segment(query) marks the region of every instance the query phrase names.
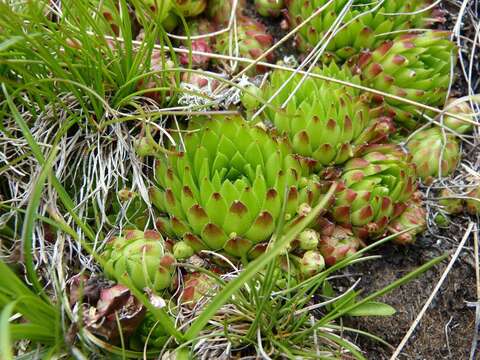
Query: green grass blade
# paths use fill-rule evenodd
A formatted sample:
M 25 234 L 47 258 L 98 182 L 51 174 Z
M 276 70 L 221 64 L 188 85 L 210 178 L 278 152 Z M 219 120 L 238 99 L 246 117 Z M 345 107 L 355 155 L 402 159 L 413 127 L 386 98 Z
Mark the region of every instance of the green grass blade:
M 305 218 L 292 228 L 283 236 L 274 243 L 272 247 L 259 257 L 248 265 L 236 279 L 230 282 L 215 296 L 211 302 L 202 312 L 199 316 L 192 324 L 185 334 L 186 340 L 192 340 L 197 336 L 215 313 L 219 309 L 227 302 L 234 293 L 244 286 L 245 283 L 251 279 L 264 267 L 284 251 L 286 246 L 309 224 L 328 203 L 333 195 L 337 185 L 332 185 L 328 192 L 319 204 Z

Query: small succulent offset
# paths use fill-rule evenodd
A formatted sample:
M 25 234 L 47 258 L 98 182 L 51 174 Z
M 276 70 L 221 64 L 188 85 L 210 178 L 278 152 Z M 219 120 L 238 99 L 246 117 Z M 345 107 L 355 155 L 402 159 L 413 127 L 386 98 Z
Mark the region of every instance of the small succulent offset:
M 331 223 L 323 227 L 322 225 L 321 238 L 319 246 L 319 250 L 325 260 L 326 265 L 331 266 L 335 265 L 336 263 L 357 252 L 363 242 L 348 228 Z
M 414 243 L 417 235 L 425 231 L 427 226 L 427 214 L 419 195 L 415 195 L 404 212 L 390 223 L 388 227 L 389 232 L 393 234 L 397 234 L 403 231 L 405 232 L 396 236 L 393 240 L 394 243 L 401 245 L 408 245 Z
M 473 110 L 467 101 L 462 101 L 458 99 L 451 98 L 446 102 L 444 110 L 452 114 L 457 115 L 466 119 L 471 121 L 470 122 L 459 119 L 449 115 L 445 115 L 443 119 L 443 124 L 457 133 L 464 134 L 472 131 L 475 120 L 475 114 Z
M 336 196 L 336 202 L 333 209 L 333 215 L 336 221 L 342 224 L 350 226 L 360 238 L 382 235 L 390 221 L 400 215 L 407 207 L 416 187 L 415 167 L 410 161 L 410 156 L 397 146 L 388 144 L 386 145 L 372 145 L 364 149 L 362 156 L 352 159 L 345 164 L 341 178 L 340 189 Z
M 444 31 L 429 31 L 421 34 L 408 34 L 399 36 L 393 40 L 387 41 L 374 50 L 361 53 L 354 67 L 354 71 L 361 75 L 362 83 L 367 86 L 381 91 L 427 105 L 434 106 L 443 105 L 446 99 L 447 90 L 451 79 L 451 68 L 455 61 L 453 55 L 456 47 L 454 43 L 448 39 L 449 33 Z M 416 119 L 423 110 L 413 105 L 389 97 L 385 97 L 387 115 L 394 118 L 400 124 L 409 129 L 417 128 L 420 123 Z
M 223 27 L 228 24 L 232 15 L 241 16 L 244 9 L 246 5 L 246 0 L 237 0 L 235 10 L 235 14 L 232 14 L 234 3 L 235 5 L 235 0 L 208 0 L 207 14 L 208 18 L 214 22 L 216 26 Z
M 185 17 L 194 17 L 199 15 L 206 9 L 207 5 L 207 0 L 175 0 L 176 5 L 176 9 Z
M 277 17 L 281 14 L 281 10 L 284 8 L 285 4 L 284 5 L 284 0 L 255 0 L 255 8 L 260 15 L 266 17 Z
M 188 23 L 189 35 L 191 36 L 206 35 L 206 37 L 196 38 L 189 41 L 185 40 L 182 41 L 182 48 L 189 48 L 190 45 L 192 51 L 198 51 L 206 53 L 211 53 L 215 38 L 207 35 L 215 31 L 215 27 L 212 23 L 205 19 L 194 19 Z M 210 58 L 204 55 L 192 54 L 191 59 L 191 64 L 193 68 L 206 68 L 210 62 Z M 180 53 L 180 63 L 185 66 L 190 63 L 190 58 L 188 53 Z M 186 36 L 186 32 L 182 35 Z
M 238 21 L 236 31 L 227 32 L 218 36 L 215 47 L 216 51 L 221 54 L 229 55 L 246 58 L 254 60 L 263 55 L 273 44 L 273 39 L 263 24 L 256 20 L 242 16 L 238 17 Z M 259 73 L 264 72 L 268 69 L 261 65 L 258 65 L 249 72 L 250 76 Z M 269 53 L 262 61 L 273 62 L 274 58 L 273 53 Z M 239 62 L 238 66 L 241 70 L 246 67 L 248 63 Z
M 470 214 L 475 215 L 480 215 L 480 185 L 476 185 L 468 192 L 467 196 L 470 197 L 465 201 L 466 205 L 466 209 Z
M 337 29 L 338 33 L 331 37 L 326 49 L 335 59 L 344 60 L 358 53 L 359 51 L 377 46 L 379 42 L 392 39 L 398 31 L 415 28 L 423 29 L 431 23 L 444 20 L 441 13 L 438 9 L 429 7 L 431 1 L 419 0 L 406 0 L 402 1 L 390 0 L 379 2 L 364 0 L 356 0 L 346 12 Z M 296 45 L 300 51 L 308 51 L 332 34 L 332 27 L 347 5 L 348 0 L 335 0 L 329 4 L 327 0 L 286 0 L 289 24 L 293 27 L 299 25 L 320 8 L 327 5 L 325 9 L 300 29 L 296 36 Z
M 169 235 L 182 239 L 196 251 L 204 249 L 223 250 L 230 255 L 244 259 L 255 256 L 255 252 L 265 248 L 264 242 L 270 238 L 276 225 L 282 216 L 292 220 L 303 203 L 314 205 L 320 197 L 322 188 L 315 178 L 306 178 L 301 175 L 307 173 L 308 162 L 296 155 L 291 154 L 289 145 L 284 139 L 271 137 L 264 129 L 250 124 L 239 117 L 228 117 L 216 116 L 211 119 L 203 119 L 203 126 L 200 131 L 191 132 L 184 137 L 185 151 L 171 154 L 157 162 L 155 175 L 159 186 L 151 189 L 151 200 L 162 213 L 170 215 L 158 217 L 157 224 L 159 229 Z M 285 201 L 285 214 L 282 213 L 282 205 Z
M 317 163 L 317 168 L 334 164 L 340 164 L 353 157 L 356 150 L 367 144 L 384 140 L 394 129 L 392 122 L 389 118 L 376 116 L 375 109 L 368 109 L 367 104 L 367 98 L 360 95 L 358 90 L 346 86 L 299 74 L 291 77 L 292 73 L 287 71 L 276 70 L 271 73 L 270 82 L 264 85 L 260 92 L 260 97 L 266 101 L 271 99 L 270 106 L 265 109 L 264 116 L 274 124 L 279 132 L 288 136 L 295 152 L 303 156 L 313 158 Z M 348 68 L 340 68 L 334 63 L 322 69 L 315 69 L 312 73 L 349 82 L 358 85 L 361 80 L 356 76 L 352 76 Z
M 107 248 L 103 255 L 106 260 L 105 272 L 111 277 L 115 279 L 120 279 L 126 275 L 137 289 L 141 290 L 148 288 L 154 291 L 159 291 L 168 288 L 171 284 L 174 268 L 175 258 L 171 254 L 167 252 L 167 248 L 161 236 L 158 232 L 151 230 L 144 231 L 134 230 L 126 230 L 124 237 L 115 237 L 107 244 Z
M 460 159 L 460 149 L 458 141 L 455 136 L 447 131 L 443 131 L 438 127 L 432 127 L 415 133 L 407 144 L 407 148 L 412 155 L 412 161 L 416 166 L 418 176 L 426 182 L 430 182 L 435 178 L 440 176 L 444 177 L 450 175 L 456 168 Z

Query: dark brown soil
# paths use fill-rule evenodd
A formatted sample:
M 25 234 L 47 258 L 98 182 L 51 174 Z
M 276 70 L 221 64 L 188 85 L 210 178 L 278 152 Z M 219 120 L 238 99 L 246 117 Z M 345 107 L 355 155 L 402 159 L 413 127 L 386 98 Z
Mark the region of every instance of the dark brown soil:
M 473 255 L 465 249 L 446 279 L 443 285 L 413 334 L 399 359 L 468 359 L 474 333 L 475 309 L 466 303 L 476 301 L 474 268 L 470 264 Z M 395 347 L 399 344 L 435 287 L 447 265 L 448 261 L 446 260 L 417 279 L 395 290 L 380 300 L 395 307 L 397 312 L 394 316 L 362 318 L 358 320 L 351 320 L 347 324 L 379 336 Z M 418 240 L 417 244 L 408 248 L 386 246 L 376 252 L 384 258 L 360 264 L 349 269 L 351 283 L 361 277 L 360 287 L 368 294 L 384 287 L 436 256 L 444 252 L 428 238 Z M 394 350 L 364 338 L 358 338 L 357 343 L 366 353 L 368 359 L 389 359 Z

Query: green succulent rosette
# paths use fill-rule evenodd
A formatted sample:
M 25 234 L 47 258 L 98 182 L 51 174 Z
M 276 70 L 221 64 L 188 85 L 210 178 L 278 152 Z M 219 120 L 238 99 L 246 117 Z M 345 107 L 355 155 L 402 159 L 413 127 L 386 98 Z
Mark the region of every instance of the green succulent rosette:
M 426 210 L 420 200 L 417 199 L 410 202 L 409 205 L 403 213 L 389 224 L 388 228 L 390 233 L 395 234 L 411 229 L 411 230 L 396 236 L 393 240 L 394 243 L 401 245 L 408 245 L 414 243 L 417 235 L 425 231 L 427 227 L 427 215 Z
M 457 138 L 446 130 L 444 133 L 440 127 L 433 127 L 423 130 L 417 131 L 411 138 L 407 145 L 408 150 L 412 155 L 412 160 L 417 169 L 417 175 L 426 182 L 430 182 L 433 178 L 444 177 L 449 175 L 454 172 L 460 159 L 460 147 Z
M 245 259 L 253 256 L 259 248 L 264 248 L 280 219 L 285 216 L 287 220 L 295 217 L 300 204 L 315 204 L 321 195 L 321 187 L 314 177 L 308 178 L 301 176 L 307 173 L 309 163 L 297 155 L 293 155 L 286 139 L 271 137 L 264 129 L 250 124 L 239 117 L 216 116 L 209 119 L 197 120 L 197 124 L 203 120 L 202 127 L 184 137 L 185 150 L 171 154 L 157 162 L 155 177 L 159 186 L 151 189 L 151 200 L 164 215 L 157 220 L 157 227 L 170 236 L 182 239 L 196 251 L 204 249 L 223 250 L 231 255 Z M 281 212 L 284 203 L 286 212 Z
M 380 3 L 368 0 L 356 0 L 345 14 L 340 24 L 337 28 L 338 32 L 330 40 L 326 49 L 330 55 L 339 60 L 345 60 L 363 50 L 377 46 L 382 41 L 392 39 L 399 30 L 417 29 L 423 29 L 433 22 L 443 20 L 442 13 L 436 8 L 429 7 L 431 1 L 419 0 L 409 0 L 405 1 L 387 0 Z M 320 13 L 298 30 L 295 41 L 298 49 L 304 52 L 309 51 L 319 43 L 324 42 L 331 33 L 333 25 L 344 9 L 349 0 L 335 0 Z M 313 14 L 318 9 L 328 4 L 329 0 L 286 0 L 288 11 L 288 19 L 292 28 L 300 24 Z
M 340 164 L 353 157 L 357 148 L 369 143 L 382 141 L 394 130 L 392 122 L 388 117 L 378 117 L 376 113 L 377 109 L 368 109 L 368 98 L 361 96 L 359 90 L 333 82 L 329 82 L 321 79 L 297 74 L 290 80 L 292 72 L 276 70 L 271 73 L 270 81 L 262 87 L 260 96 L 272 105 L 264 109 L 264 117 L 273 123 L 279 132 L 288 136 L 292 144 L 293 150 L 300 155 L 312 158 L 318 163 L 318 168 L 329 165 Z M 359 85 L 360 81 L 359 76 L 353 76 L 348 68 L 339 68 L 335 63 L 321 69 L 316 68 L 313 73 Z
M 255 8 L 260 15 L 266 17 L 277 17 L 281 14 L 281 10 L 285 7 L 284 0 L 255 0 L 254 3 L 255 4 Z
M 103 256 L 106 261 L 105 271 L 107 275 L 114 279 L 118 279 L 126 275 L 137 289 L 141 290 L 148 288 L 154 291 L 159 291 L 168 288 L 171 283 L 174 270 L 173 266 L 175 259 L 167 250 L 166 246 L 160 234 L 153 230 L 142 231 L 138 230 L 127 230 L 123 236 L 113 238 L 108 244 Z
M 257 20 L 241 16 L 239 18 L 236 33 L 226 32 L 218 36 L 216 40 L 215 49 L 218 53 L 233 56 L 246 58 L 254 60 L 263 55 L 273 44 L 273 37 L 267 32 L 267 28 Z M 257 65 L 248 72 L 252 76 L 266 71 L 265 66 Z M 262 61 L 274 62 L 274 54 L 270 52 Z M 238 62 L 239 69 L 245 68 L 249 63 Z M 229 62 L 223 61 L 225 67 L 229 68 Z
M 206 12 L 209 19 L 217 25 L 220 26 L 224 26 L 228 24 L 233 10 L 234 0 L 208 0 L 208 6 Z M 235 15 L 241 15 L 243 10 L 246 6 L 246 0 L 237 0 L 237 6 L 235 10 Z
M 361 238 L 382 235 L 390 221 L 400 215 L 405 209 L 416 188 L 416 181 L 415 166 L 411 163 L 410 158 L 400 147 L 389 144 L 384 145 L 372 145 L 364 149 L 362 156 L 350 160 L 345 164 L 332 213 L 333 217 L 338 223 L 352 227 L 355 233 Z
M 162 349 L 170 337 L 168 333 L 165 329 L 155 317 L 151 312 L 147 312 L 143 321 L 140 325 L 133 337 L 131 337 L 130 342 L 130 346 L 134 349 L 139 351 L 143 351 L 146 343 L 149 350 L 155 349 Z
M 355 71 L 361 74 L 363 84 L 374 89 L 403 98 L 431 106 L 442 106 L 445 102 L 448 88 L 451 78 L 451 69 L 455 62 L 454 54 L 456 47 L 454 43 L 448 39 L 449 32 L 439 31 L 429 31 L 421 34 L 410 34 L 402 35 L 393 40 L 385 42 L 373 51 L 366 51 L 361 54 L 355 67 Z M 385 97 L 387 115 L 392 117 L 401 125 L 409 129 L 415 128 L 420 124 L 417 119 L 424 110 L 400 100 Z
M 175 0 L 176 8 L 184 17 L 194 17 L 200 15 L 206 9 L 207 5 L 207 0 Z

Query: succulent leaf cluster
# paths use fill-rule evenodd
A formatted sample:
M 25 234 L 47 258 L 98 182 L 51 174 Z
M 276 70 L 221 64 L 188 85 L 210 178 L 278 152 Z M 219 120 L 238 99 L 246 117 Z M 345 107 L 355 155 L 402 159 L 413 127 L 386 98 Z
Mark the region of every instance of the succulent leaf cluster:
M 391 120 L 386 117 L 378 117 L 375 113 L 376 109 L 369 109 L 367 97 L 361 95 L 359 90 L 340 84 L 312 77 L 299 74 L 292 76 L 291 72 L 280 70 L 274 70 L 270 76 L 270 80 L 260 91 L 260 97 L 272 104 L 265 109 L 265 117 L 274 124 L 279 132 L 288 136 L 292 144 L 293 150 L 303 156 L 312 158 L 318 162 L 318 167 L 343 163 L 354 156 L 355 151 L 363 145 L 384 140 L 394 129 Z M 353 76 L 348 68 L 339 68 L 335 63 L 322 69 L 316 68 L 312 73 L 358 85 L 360 81 L 359 76 Z
M 401 35 L 393 40 L 386 41 L 373 51 L 365 51 L 359 57 L 354 68 L 362 77 L 362 83 L 367 86 L 398 97 L 414 101 L 431 106 L 442 106 L 446 99 L 447 91 L 451 78 L 451 69 L 455 62 L 454 58 L 455 44 L 448 39 L 449 32 L 439 31 L 429 31 L 421 34 L 411 34 Z M 412 129 L 418 126 L 418 120 L 423 110 L 412 104 L 386 96 L 385 97 L 387 115 L 395 118 L 397 122 L 408 129 Z
M 410 161 L 410 156 L 399 147 L 391 144 L 384 145 L 372 145 L 366 148 L 361 156 L 350 160 L 345 164 L 341 178 L 342 186 L 337 194 L 333 212 L 334 219 L 341 224 L 351 226 L 357 235 L 363 238 L 382 234 L 390 221 L 401 214 L 405 210 L 410 199 L 416 188 L 416 180 L 415 167 Z
M 309 178 L 302 176 L 307 173 L 308 163 L 304 159 L 291 153 L 289 145 L 285 139 L 273 137 L 260 127 L 249 124 L 239 117 L 215 117 L 205 120 L 199 131 L 192 132 L 184 137 L 185 148 L 183 152 L 177 152 L 157 162 L 156 169 L 157 188 L 151 189 L 151 198 L 156 207 L 167 215 L 158 219 L 157 225 L 165 234 L 181 238 L 196 251 L 201 249 L 222 250 L 236 257 L 246 258 L 254 252 L 254 247 L 268 240 L 280 218 L 292 219 L 296 216 L 297 210 L 301 204 L 314 204 L 321 196 L 321 186 L 313 177 Z M 285 209 L 283 213 L 282 205 L 285 201 Z
M 296 37 L 296 45 L 300 51 L 308 51 L 319 44 L 329 40 L 326 50 L 336 59 L 345 60 L 363 50 L 378 46 L 380 42 L 391 39 L 399 30 L 416 29 L 423 29 L 433 21 L 442 21 L 442 14 L 437 9 L 429 7 L 431 1 L 419 0 L 412 0 L 402 1 L 388 0 L 380 2 L 361 0 L 354 1 L 351 7 L 344 13 L 348 0 L 335 0 L 330 3 L 326 0 L 287 0 L 288 17 L 291 27 L 299 25 L 319 9 L 326 6 L 323 11 L 316 16 L 300 29 Z M 343 12 L 344 14 L 342 21 L 337 24 L 336 33 L 332 33 L 332 27 Z
M 412 155 L 412 160 L 415 164 L 417 169 L 417 175 L 428 183 L 434 178 L 441 176 L 445 177 L 451 174 L 456 168 L 460 159 L 460 149 L 458 141 L 455 136 L 447 131 L 443 131 L 438 127 L 432 127 L 427 129 L 418 131 L 411 138 L 407 145 L 409 151 Z
M 260 22 L 256 20 L 242 16 L 238 18 L 237 28 L 233 31 L 224 33 L 218 36 L 216 40 L 215 50 L 219 53 L 222 54 L 246 58 L 254 60 L 263 55 L 273 44 L 273 37 L 267 31 L 266 27 Z M 254 76 L 257 72 L 261 73 L 266 71 L 265 67 L 261 65 L 257 65 L 250 70 L 249 74 Z M 263 61 L 273 62 L 274 58 L 273 53 L 269 53 Z M 239 62 L 238 67 L 243 70 L 249 63 Z
M 153 230 L 139 231 L 141 230 L 127 230 L 123 236 L 113 238 L 107 245 L 104 255 L 105 259 L 107 260 L 105 270 L 108 275 L 115 279 L 121 279 L 124 275 L 130 280 L 137 289 L 142 290 L 148 288 L 154 291 L 159 291 L 168 288 L 171 284 L 174 267 L 175 258 L 167 251 L 167 247 L 159 233 Z

